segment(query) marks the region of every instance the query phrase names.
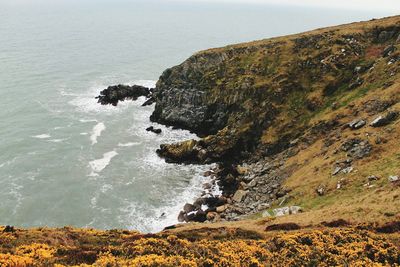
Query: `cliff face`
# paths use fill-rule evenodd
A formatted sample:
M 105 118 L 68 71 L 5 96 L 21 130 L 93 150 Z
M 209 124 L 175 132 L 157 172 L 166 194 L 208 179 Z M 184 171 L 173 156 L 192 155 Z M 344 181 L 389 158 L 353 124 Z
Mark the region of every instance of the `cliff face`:
M 173 161 L 207 162 L 225 160 L 238 160 L 247 157 L 251 151 L 271 156 L 287 148 L 292 140 L 302 135 L 305 129 L 311 128 L 320 115 L 330 110 L 333 104 L 338 108 L 349 103 L 348 98 L 356 99 L 369 91 L 391 85 L 397 78 L 399 52 L 400 17 L 390 18 L 323 29 L 296 35 L 259 41 L 203 51 L 194 55 L 181 64 L 165 71 L 158 81 L 155 96 L 157 105 L 151 120 L 188 129 L 207 137 L 197 143 L 168 146 L 163 147 L 159 153 Z M 181 159 L 180 152 L 184 154 Z
M 217 66 L 224 62 L 224 57 L 218 54 L 211 54 L 207 55 L 197 55 L 190 58 L 181 65 L 165 70 L 158 82 L 155 96 L 157 101 L 155 110 L 151 119 L 168 125 L 172 125 L 191 130 L 199 134 L 207 135 L 215 133 L 226 125 L 228 105 L 220 102 L 211 103 L 209 100 L 209 89 L 208 81 L 204 81 L 204 73 L 211 71 Z

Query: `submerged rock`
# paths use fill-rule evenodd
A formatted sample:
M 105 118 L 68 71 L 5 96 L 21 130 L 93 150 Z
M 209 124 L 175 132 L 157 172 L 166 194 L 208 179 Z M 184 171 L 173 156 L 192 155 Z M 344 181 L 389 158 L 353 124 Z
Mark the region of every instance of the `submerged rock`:
M 150 89 L 149 88 L 137 85 L 130 86 L 128 85 L 117 85 L 115 86 L 109 86 L 108 88 L 101 91 L 99 96 L 95 98 L 98 99 L 98 103 L 105 105 L 110 104 L 114 106 L 117 106 L 118 102 L 127 99 L 135 100 L 141 96 L 149 97 L 150 93 Z

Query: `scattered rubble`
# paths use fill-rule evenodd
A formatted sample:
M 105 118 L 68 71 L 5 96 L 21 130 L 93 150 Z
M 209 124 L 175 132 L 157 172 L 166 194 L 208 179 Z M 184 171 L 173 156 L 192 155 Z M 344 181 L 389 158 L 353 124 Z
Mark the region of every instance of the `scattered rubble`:
M 274 210 L 270 211 L 267 210 L 262 213 L 262 217 L 278 217 L 287 215 L 296 214 L 302 212 L 302 208 L 299 206 L 287 206 L 285 207 L 273 209 Z

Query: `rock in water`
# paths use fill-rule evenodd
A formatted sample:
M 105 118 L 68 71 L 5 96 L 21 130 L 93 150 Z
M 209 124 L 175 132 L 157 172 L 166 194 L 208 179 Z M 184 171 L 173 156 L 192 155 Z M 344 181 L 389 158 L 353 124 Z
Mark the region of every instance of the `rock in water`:
M 151 126 L 147 128 L 146 127 L 146 131 L 148 131 L 158 134 L 159 134 L 163 131 L 161 129 L 157 129 L 152 126 Z
M 102 104 L 103 105 L 111 104 L 116 107 L 119 101 L 123 101 L 126 99 L 137 100 L 138 97 L 142 96 L 149 97 L 150 95 L 150 89 L 142 86 L 136 85 L 131 86 L 127 85 L 118 85 L 114 86 L 109 86 L 108 88 L 101 91 L 99 96 L 95 98 L 98 99 L 98 103 Z

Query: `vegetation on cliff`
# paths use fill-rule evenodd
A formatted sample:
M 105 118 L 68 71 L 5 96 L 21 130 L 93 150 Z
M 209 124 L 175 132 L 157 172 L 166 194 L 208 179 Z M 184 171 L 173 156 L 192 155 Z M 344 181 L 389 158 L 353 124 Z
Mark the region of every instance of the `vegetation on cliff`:
M 378 96 L 387 88 L 393 86 L 398 77 L 400 17 L 390 18 L 323 29 L 305 33 L 212 49 L 197 53 L 181 64 L 165 71 L 158 82 L 155 95 L 156 107 L 152 120 L 187 128 L 207 137 L 200 141 L 194 148 L 183 143 L 183 146 L 195 152 L 190 161 L 205 162 L 226 160 L 226 158 L 240 159 L 259 149 L 265 155 L 273 155 L 287 148 L 292 140 L 302 136 L 305 130 L 310 128 L 334 109 L 348 107 L 354 101 L 373 91 Z M 162 149 L 161 154 L 172 159 L 177 155 L 173 147 Z
M 158 153 L 173 162 L 222 162 L 221 167 L 212 174 L 223 189 L 224 206 L 209 208 L 206 212 L 211 221 L 245 218 L 249 215 L 253 218 L 284 212 L 283 208 L 291 214 L 290 206 L 303 213 L 289 216 L 305 224 L 319 223 L 327 219 L 345 219 L 354 222 L 385 222 L 399 219 L 400 209 L 400 190 L 399 183 L 400 167 L 398 142 L 400 131 L 399 117 L 400 105 L 400 16 L 321 29 L 309 32 L 202 51 L 194 55 L 181 64 L 165 71 L 158 82 L 155 94 L 156 106 L 152 119 L 169 124 L 175 124 L 192 130 L 204 136 L 201 140 L 163 145 Z M 280 221 L 288 220 L 285 215 Z

